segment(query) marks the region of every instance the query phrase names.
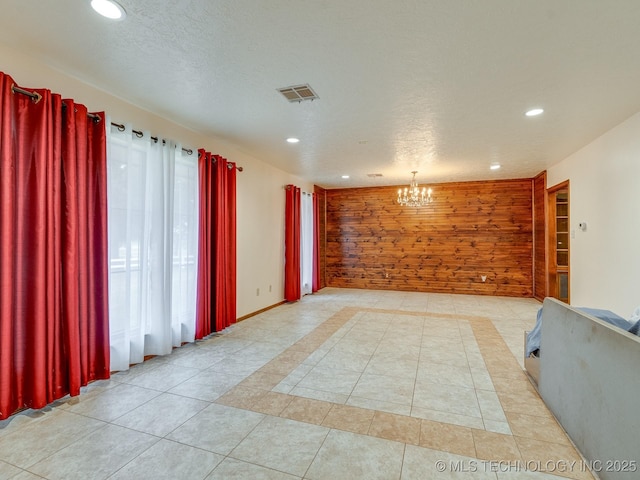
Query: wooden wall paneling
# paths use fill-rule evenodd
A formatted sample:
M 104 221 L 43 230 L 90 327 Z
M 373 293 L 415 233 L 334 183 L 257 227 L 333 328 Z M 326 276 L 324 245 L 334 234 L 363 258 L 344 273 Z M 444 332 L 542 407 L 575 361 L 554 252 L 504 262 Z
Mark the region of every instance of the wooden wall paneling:
M 534 235 L 533 239 L 534 243 L 534 291 L 533 296 L 541 301 L 548 296 L 547 254 L 547 239 L 546 230 L 547 208 L 546 170 L 533 179 L 533 221 Z
M 527 180 L 452 183 L 432 185 L 435 201 L 427 207 L 402 207 L 395 203 L 396 187 L 382 187 L 327 190 L 327 214 L 326 281 L 328 286 L 378 289 L 517 296 L 532 296 L 532 181 Z
M 326 284 L 326 207 L 326 190 L 314 184 L 314 192 L 316 195 L 318 200 L 319 220 L 319 262 L 320 278 L 319 287 L 320 289 L 325 288 Z

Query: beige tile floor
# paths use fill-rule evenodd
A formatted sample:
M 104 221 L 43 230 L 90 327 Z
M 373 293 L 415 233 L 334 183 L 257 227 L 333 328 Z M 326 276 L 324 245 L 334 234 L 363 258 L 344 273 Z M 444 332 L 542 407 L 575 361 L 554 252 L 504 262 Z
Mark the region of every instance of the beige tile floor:
M 337 289 L 325 289 L 296 303 L 280 306 L 239 323 L 224 332 L 149 361 L 84 388 L 80 397 L 63 399 L 40 411 L 26 411 L 0 423 L 0 479 L 248 479 L 427 479 L 431 478 L 506 479 L 594 478 L 583 468 L 580 456 L 522 372 L 523 330 L 532 328 L 539 303 L 532 299 Z

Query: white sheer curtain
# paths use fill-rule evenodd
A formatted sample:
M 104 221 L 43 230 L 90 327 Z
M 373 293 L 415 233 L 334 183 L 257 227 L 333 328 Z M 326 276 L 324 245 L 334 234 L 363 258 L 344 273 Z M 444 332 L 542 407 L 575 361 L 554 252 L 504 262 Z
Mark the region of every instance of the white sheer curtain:
M 300 263 L 301 277 L 301 295 L 312 293 L 313 271 L 313 201 L 312 194 L 304 192 L 301 195 L 301 244 L 300 253 L 301 259 Z
M 123 132 L 112 126 L 107 136 L 109 251 L 110 264 L 109 285 L 110 339 L 111 345 L 111 370 L 125 370 L 132 364 L 142 362 L 145 355 L 160 355 L 170 353 L 173 347 L 194 340 L 195 321 L 198 209 L 198 178 L 197 155 L 185 156 L 179 145 L 162 141 L 154 142 L 146 132 L 140 139 L 128 125 Z

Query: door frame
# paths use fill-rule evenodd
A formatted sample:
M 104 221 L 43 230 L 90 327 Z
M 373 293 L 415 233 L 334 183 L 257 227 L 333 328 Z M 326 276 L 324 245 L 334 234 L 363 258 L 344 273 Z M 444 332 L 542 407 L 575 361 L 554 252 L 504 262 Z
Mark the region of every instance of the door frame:
M 556 197 L 558 192 L 566 190 L 567 196 L 567 201 L 568 243 L 567 247 L 568 251 L 568 257 L 566 271 L 562 268 L 561 273 L 567 273 L 567 297 L 566 301 L 570 304 L 571 291 L 570 258 L 571 247 L 570 210 L 570 195 L 569 180 L 567 180 L 547 189 L 547 255 L 547 270 L 546 274 L 547 280 L 547 295 L 550 297 L 558 298 L 558 287 L 557 276 L 558 272 L 557 259 L 557 240 L 556 236 L 557 232 L 556 213 Z

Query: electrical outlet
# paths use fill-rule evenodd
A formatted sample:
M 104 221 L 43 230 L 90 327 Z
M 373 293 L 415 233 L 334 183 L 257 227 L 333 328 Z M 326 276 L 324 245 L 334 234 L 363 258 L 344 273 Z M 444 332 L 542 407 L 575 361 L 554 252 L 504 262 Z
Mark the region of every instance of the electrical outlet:
M 256 290 L 256 295 L 259 296 L 260 294 L 260 290 L 258 287 Z
M 269 285 L 269 292 L 272 292 L 272 285 Z

